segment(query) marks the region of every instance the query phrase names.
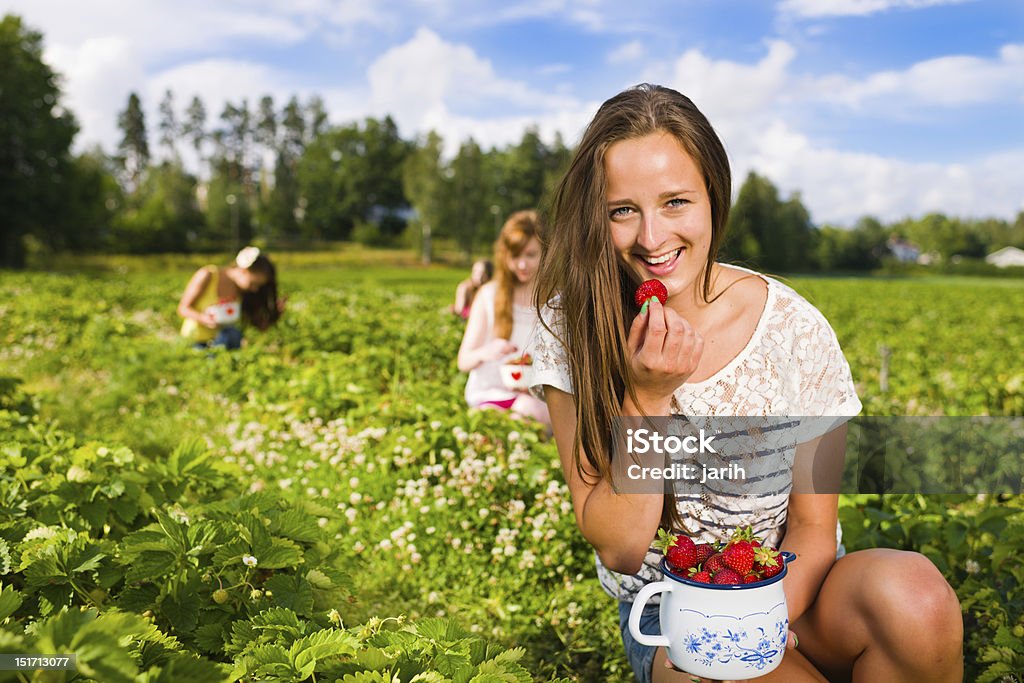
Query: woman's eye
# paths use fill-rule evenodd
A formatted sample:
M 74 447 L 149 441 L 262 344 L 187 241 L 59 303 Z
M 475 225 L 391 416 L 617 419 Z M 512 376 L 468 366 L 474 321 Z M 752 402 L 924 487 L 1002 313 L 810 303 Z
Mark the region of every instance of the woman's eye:
M 688 203 L 688 200 L 681 198 L 675 198 L 671 199 L 667 202 L 667 206 L 674 208 L 680 207 Z
M 609 214 L 611 218 L 618 218 L 627 216 L 631 209 L 630 207 L 618 207 L 611 210 Z

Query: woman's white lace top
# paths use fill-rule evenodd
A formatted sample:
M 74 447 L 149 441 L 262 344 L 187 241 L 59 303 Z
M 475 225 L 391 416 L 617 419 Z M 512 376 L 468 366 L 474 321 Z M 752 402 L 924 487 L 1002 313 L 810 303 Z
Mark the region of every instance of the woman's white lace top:
M 793 289 L 772 278 L 760 275 L 767 283 L 768 292 L 764 310 L 748 343 L 726 366 L 704 381 L 683 384 L 673 395 L 672 413 L 689 416 L 776 416 L 831 417 L 840 419 L 814 421 L 802 428 L 800 442 L 818 437 L 861 411 L 849 367 L 832 328 L 821 313 Z M 677 505 L 686 526 L 681 531 L 698 541 L 725 540 L 735 527 L 751 525 L 757 535 L 776 547 L 785 532 L 788 493 L 755 496 L 677 495 Z M 545 384 L 573 394 L 567 357 L 560 342 L 544 326 L 538 326 L 534 355 L 533 391 L 540 394 Z M 612 596 L 629 602 L 647 582 L 661 580 L 661 553 L 651 548 L 639 573 L 629 576 L 606 569 L 597 558 L 598 575 L 603 587 Z M 543 319 L 552 329 L 560 330 L 560 311 L 550 306 L 545 309 Z

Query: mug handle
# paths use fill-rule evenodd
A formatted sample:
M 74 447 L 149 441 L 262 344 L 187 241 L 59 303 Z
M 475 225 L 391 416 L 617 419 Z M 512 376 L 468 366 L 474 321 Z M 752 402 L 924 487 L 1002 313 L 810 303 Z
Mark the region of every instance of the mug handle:
M 791 552 L 787 551 L 782 551 L 780 554 L 784 562 L 784 565 L 788 565 L 797 559 L 797 555 Z
M 634 599 L 629 617 L 629 631 L 638 644 L 649 646 L 662 646 L 667 647 L 671 644 L 669 638 L 664 635 L 647 635 L 640 632 L 640 619 L 646 604 L 652 596 L 660 592 L 670 593 L 673 587 L 672 582 L 660 581 L 645 585 L 638 593 Z

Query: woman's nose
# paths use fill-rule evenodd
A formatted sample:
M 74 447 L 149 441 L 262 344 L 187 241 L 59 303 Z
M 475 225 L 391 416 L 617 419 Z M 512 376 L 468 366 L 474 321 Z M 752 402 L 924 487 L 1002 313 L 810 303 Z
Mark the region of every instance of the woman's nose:
M 638 237 L 638 242 L 643 248 L 652 249 L 660 245 L 663 241 L 663 227 L 657 212 L 645 212 L 642 216 L 640 230 L 640 234 Z

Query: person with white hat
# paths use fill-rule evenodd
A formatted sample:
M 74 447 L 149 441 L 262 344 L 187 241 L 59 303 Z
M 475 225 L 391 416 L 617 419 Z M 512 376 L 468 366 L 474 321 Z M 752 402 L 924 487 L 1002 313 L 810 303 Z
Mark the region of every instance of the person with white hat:
M 184 319 L 180 334 L 198 348 L 221 346 L 235 350 L 241 346 L 243 334 L 240 323 L 244 322 L 264 331 L 276 323 L 284 309 L 284 300 L 277 297 L 276 269 L 270 259 L 256 246 L 247 246 L 240 251 L 232 265 L 224 267 L 207 265 L 197 270 L 188 283 L 178 305 L 177 312 Z

